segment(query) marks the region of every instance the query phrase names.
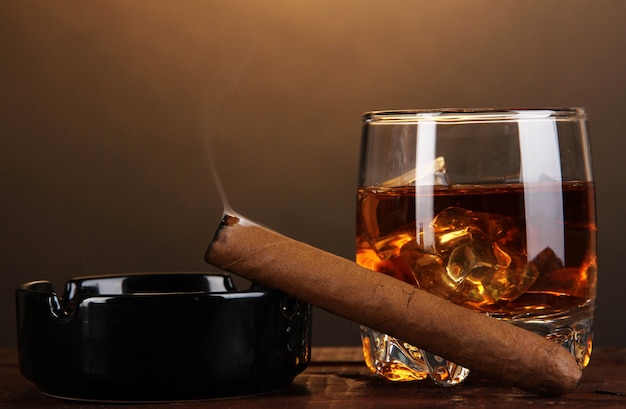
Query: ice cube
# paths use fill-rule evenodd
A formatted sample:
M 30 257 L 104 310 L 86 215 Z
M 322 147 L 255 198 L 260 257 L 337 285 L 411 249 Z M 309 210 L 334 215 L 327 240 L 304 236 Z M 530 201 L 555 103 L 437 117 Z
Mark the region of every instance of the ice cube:
M 405 263 L 409 266 L 420 288 L 434 294 L 446 299 L 453 293 L 457 283 L 448 276 L 442 259 L 435 255 L 426 252 L 418 245 L 417 241 L 414 239 L 403 245 L 400 251 L 400 256 Z
M 473 213 L 459 207 L 450 207 L 439 213 L 433 220 L 432 226 L 435 237 L 435 247 L 437 255 L 445 258 L 449 257 L 452 251 L 472 239 L 472 237 L 477 235 L 484 236 L 484 234 L 481 230 Z
M 504 216 L 470 211 L 459 207 L 449 207 L 437 215 L 433 220 L 432 227 L 435 235 L 434 248 L 425 251 L 414 240 L 405 244 L 400 253 L 402 258 L 412 270 L 421 288 L 459 304 L 477 307 L 510 301 L 520 296 L 536 281 L 539 273 L 534 263 L 527 263 L 525 249 L 525 240 L 521 231 L 510 218 Z
M 448 260 L 446 271 L 458 284 L 454 292 L 448 299 L 458 304 L 468 304 L 474 306 L 478 306 L 486 304 L 492 304 L 498 301 L 501 289 L 497 288 L 502 276 L 499 272 L 496 258 L 492 251 L 491 244 L 483 234 L 473 234 L 464 243 L 454 248 L 450 253 Z
M 444 158 L 440 156 L 428 162 L 392 179 L 387 180 L 381 183 L 381 186 L 386 187 L 413 186 L 425 184 L 431 185 L 440 185 L 447 186 L 451 184 L 449 178 Z

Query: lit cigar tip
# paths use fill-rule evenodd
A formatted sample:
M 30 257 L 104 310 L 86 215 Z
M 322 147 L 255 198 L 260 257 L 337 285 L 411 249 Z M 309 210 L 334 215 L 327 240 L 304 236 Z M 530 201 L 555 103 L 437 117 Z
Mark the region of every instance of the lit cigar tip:
M 224 228 L 233 226 L 239 223 L 240 219 L 238 217 L 227 214 L 224 214 L 223 218 L 222 218 L 218 227 L 214 234 L 214 235 L 205 253 L 205 262 L 212 264 L 211 255 L 212 250 L 214 245 L 220 241 L 220 236 Z M 224 240 L 224 238 L 221 239 Z
M 230 227 L 231 226 L 238 224 L 240 220 L 238 217 L 232 215 L 226 214 L 225 214 L 220 224 L 220 228 L 226 226 Z

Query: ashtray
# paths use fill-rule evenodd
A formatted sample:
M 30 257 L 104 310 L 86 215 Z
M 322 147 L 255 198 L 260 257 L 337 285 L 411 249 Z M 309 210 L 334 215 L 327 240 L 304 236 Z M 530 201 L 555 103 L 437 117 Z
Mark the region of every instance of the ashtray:
M 260 287 L 254 284 L 247 290 L 238 290 L 229 275 L 208 273 L 140 273 L 136 274 L 80 277 L 67 280 L 62 298 L 58 297 L 49 281 L 34 281 L 23 284 L 16 290 L 19 366 L 22 374 L 31 381 L 45 394 L 60 398 L 99 401 L 167 401 L 222 398 L 268 393 L 288 386 L 309 364 L 311 307 L 279 291 Z

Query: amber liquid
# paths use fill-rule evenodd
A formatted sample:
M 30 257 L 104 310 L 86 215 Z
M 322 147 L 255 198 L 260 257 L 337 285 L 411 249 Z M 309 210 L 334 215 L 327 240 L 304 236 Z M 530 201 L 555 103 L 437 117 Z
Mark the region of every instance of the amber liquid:
M 357 263 L 372 270 L 395 277 L 458 304 L 504 319 L 558 341 L 571 350 L 582 366 L 587 364 L 591 350 L 591 324 L 596 288 L 596 231 L 593 187 L 591 183 L 569 182 L 562 184 L 508 185 L 433 187 L 412 186 L 393 188 L 371 187 L 358 189 L 356 256 Z

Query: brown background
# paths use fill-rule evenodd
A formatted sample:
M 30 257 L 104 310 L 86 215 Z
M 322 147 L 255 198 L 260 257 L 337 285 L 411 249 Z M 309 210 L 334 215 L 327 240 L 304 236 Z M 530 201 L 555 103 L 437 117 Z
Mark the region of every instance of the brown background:
M 13 290 L 21 282 L 45 277 L 59 288 L 67 278 L 78 275 L 136 271 L 208 270 L 202 256 L 223 211 L 211 174 L 207 146 L 212 150 L 230 204 L 239 212 L 290 236 L 352 259 L 354 250 L 354 198 L 362 113 L 371 109 L 497 106 L 585 106 L 589 109 L 598 203 L 600 282 L 595 344 L 626 346 L 624 247 L 624 126 L 626 102 L 626 2 L 622 0 L 555 0 L 319 1 L 143 1 L 0 1 L 0 234 L 0 346 L 15 345 Z M 316 310 L 313 342 L 318 345 L 359 343 L 357 325 Z

